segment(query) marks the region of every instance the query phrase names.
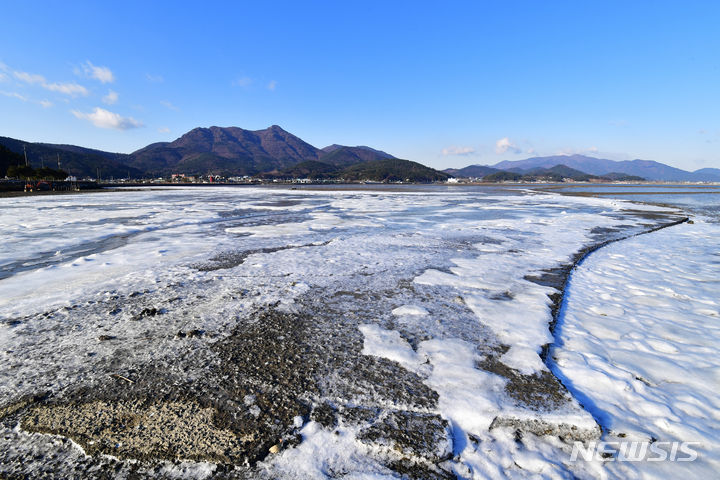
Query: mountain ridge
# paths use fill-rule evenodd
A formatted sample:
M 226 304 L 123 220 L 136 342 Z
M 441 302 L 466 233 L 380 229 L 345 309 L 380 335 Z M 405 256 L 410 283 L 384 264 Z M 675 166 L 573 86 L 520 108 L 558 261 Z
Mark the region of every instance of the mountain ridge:
M 34 143 L 0 136 L 0 145 L 21 156 L 26 151 L 31 167 L 56 166 L 59 158 L 63 169 L 79 177 L 101 177 L 133 178 L 167 176 L 171 174 L 241 176 L 273 175 L 277 178 L 282 175 L 301 176 L 303 172 L 328 178 L 352 166 L 385 160 L 400 160 L 390 154 L 367 146 L 348 146 L 333 144 L 320 149 L 276 125 L 260 130 L 248 130 L 237 127 L 196 127 L 172 141 L 152 143 L 129 154 L 116 153 L 67 144 Z M 492 165 L 472 165 L 457 169 L 445 169 L 442 173 L 457 177 L 482 178 L 502 171 L 523 175 L 531 173 L 533 169 L 549 169 L 561 165 L 588 175 L 609 178 L 625 176 L 641 177 L 653 181 L 720 181 L 720 168 L 704 168 L 691 172 L 650 160 L 631 160 L 617 161 L 576 154 L 535 157 L 513 161 L 505 160 Z M 401 176 L 397 168 L 413 169 L 410 164 L 385 162 L 388 176 Z M 358 170 L 379 173 L 381 169 Z M 435 173 L 428 173 L 429 178 L 438 178 Z
M 23 162 L 25 152 L 31 167 L 36 168 L 43 166 L 55 168 L 60 161 L 60 168 L 71 175 L 95 177 L 101 169 L 101 175 L 107 178 L 112 177 L 123 178 L 127 176 L 139 177 L 143 172 L 128 165 L 119 159 L 124 159 L 123 154 L 108 152 L 71 145 L 28 142 L 8 137 L 0 137 L 0 145 L 21 156 Z M 5 172 L 0 171 L 0 176 L 4 176 Z
M 367 164 L 367 168 L 348 170 L 348 175 L 369 174 L 386 181 L 397 178 L 444 179 L 448 175 L 415 162 L 401 161 L 389 153 L 366 146 L 347 146 L 335 144 L 319 149 L 275 124 L 265 129 L 248 130 L 237 127 L 196 127 L 170 142 L 155 142 L 128 154 L 119 154 L 72 145 L 59 145 L 26 142 L 21 140 L 0 137 L 0 144 L 15 154 L 22 154 L 26 149 L 31 165 L 35 167 L 57 161 L 58 155 L 71 173 L 80 177 L 109 176 L 130 178 L 168 176 L 172 174 L 238 176 L 264 176 L 270 178 L 299 178 L 304 175 L 317 175 L 321 178 L 334 178 L 350 167 Z M 0 175 L 4 175 L 9 165 L 4 165 Z
M 720 169 L 712 168 L 704 168 L 691 172 L 650 160 L 631 160 L 617 161 L 576 154 L 577 155 L 560 155 L 540 157 L 534 157 L 513 161 L 505 160 L 492 165 L 472 165 L 459 169 L 448 169 L 460 172 L 467 172 L 473 169 L 490 168 L 498 170 L 524 174 L 536 168 L 550 168 L 561 165 L 592 175 L 601 176 L 620 173 L 632 176 L 638 176 L 653 181 L 720 181 Z

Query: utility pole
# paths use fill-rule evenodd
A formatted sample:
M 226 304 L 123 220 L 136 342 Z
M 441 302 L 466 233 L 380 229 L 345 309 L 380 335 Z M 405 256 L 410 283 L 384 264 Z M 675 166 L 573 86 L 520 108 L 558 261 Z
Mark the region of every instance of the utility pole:
M 24 144 L 23 146 L 25 161 L 25 166 L 29 166 L 28 158 L 27 157 L 26 147 Z
M 61 169 L 61 165 L 59 153 L 57 155 L 57 167 L 59 171 Z

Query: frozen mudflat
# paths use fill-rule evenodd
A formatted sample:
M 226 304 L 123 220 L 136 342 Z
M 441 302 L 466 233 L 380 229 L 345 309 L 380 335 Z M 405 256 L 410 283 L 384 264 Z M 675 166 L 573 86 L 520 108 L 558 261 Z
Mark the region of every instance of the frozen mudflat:
M 563 319 L 556 331 L 562 342 L 552 352 L 560 376 L 606 430 L 604 440 L 610 442 L 638 442 L 636 455 L 643 457 L 640 449 L 654 443 L 670 457 L 673 447 L 666 442 L 695 442 L 691 448 L 697 452 L 697 459 L 687 463 L 667 461 L 641 462 L 614 461 L 606 464 L 607 476 L 619 478 L 712 478 L 720 471 L 720 395 L 720 359 L 717 352 L 720 332 L 720 251 L 717 244 L 720 225 L 697 218 L 693 224 L 664 230 L 610 245 L 588 258 L 572 275 L 566 296 Z M 690 458 L 681 451 L 679 458 Z M 647 456 L 662 457 L 647 451 Z
M 570 462 L 574 441 L 591 442 L 622 433 L 633 438 L 700 438 L 708 452 L 717 447 L 717 366 L 708 353 L 718 348 L 717 260 L 711 246 L 718 224 L 684 224 L 606 246 L 589 256 L 572 278 L 570 294 L 560 312 L 561 291 L 571 267 L 591 247 L 679 221 L 680 210 L 602 198 L 580 197 L 516 190 L 413 187 L 398 189 L 298 190 L 259 188 L 201 188 L 115 192 L 70 196 L 1 199 L 0 222 L 4 233 L 0 269 L 0 475 L 57 478 L 553 478 L 640 477 L 657 472 L 646 463 Z M 672 241 L 687 248 L 674 257 L 667 248 L 657 262 L 635 252 L 655 237 L 658 251 Z M 553 348 L 553 370 L 571 387 L 568 392 L 543 361 L 555 318 L 564 343 Z M 608 327 L 604 320 L 620 321 L 627 334 L 610 342 L 620 326 Z M 650 308 L 669 307 L 646 328 Z M 695 468 L 718 468 L 709 452 Z M 583 386 L 588 364 L 599 381 Z M 698 374 L 692 367 L 702 361 L 707 368 Z M 705 266 L 696 268 L 686 261 L 690 256 Z

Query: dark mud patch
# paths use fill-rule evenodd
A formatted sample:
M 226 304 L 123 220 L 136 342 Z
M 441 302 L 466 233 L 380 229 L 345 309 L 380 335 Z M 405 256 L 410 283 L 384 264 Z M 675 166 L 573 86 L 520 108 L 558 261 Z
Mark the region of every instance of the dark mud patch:
M 595 227 L 590 230 L 590 234 L 593 235 L 608 235 L 620 232 L 622 227 L 623 226 L 621 226 L 617 228 L 611 227 Z
M 298 245 L 289 245 L 273 247 L 267 247 L 240 251 L 224 252 L 212 257 L 208 262 L 194 265 L 194 268 L 200 271 L 211 271 L 234 268 L 244 263 L 249 256 L 255 254 L 267 254 L 292 249 L 324 246 L 331 242 L 329 241 L 319 243 L 313 243 Z
M 298 200 L 292 200 L 284 199 L 286 200 L 281 200 L 262 202 L 258 202 L 253 205 L 261 207 L 289 207 L 299 205 L 303 203 L 302 201 Z
M 642 210 L 632 209 L 625 209 L 621 211 L 625 217 L 628 213 L 639 218 L 652 221 L 656 224 L 659 222 L 666 222 L 668 218 L 674 216 L 679 216 L 677 215 L 672 215 L 671 213 L 659 211 Z
M 452 458 L 452 442 L 449 432 L 448 422 L 436 414 L 421 414 L 404 411 L 391 411 L 382 416 L 374 423 L 358 435 L 359 440 L 370 445 L 387 449 L 397 458 L 384 462 L 387 467 L 407 478 L 416 479 L 445 479 L 456 477 L 441 467 L 442 463 Z
M 140 320 L 147 317 L 153 317 L 167 313 L 167 311 L 163 308 L 150 307 L 146 307 L 141 310 L 136 316 L 135 314 L 134 320 Z M 111 311 L 110 314 L 114 314 Z
M 566 442 L 596 440 L 600 438 L 601 432 L 600 427 L 584 428 L 568 423 L 552 423 L 539 419 L 522 419 L 511 417 L 496 417 L 492 422 L 489 429 L 504 428 L 514 429 L 517 441 L 522 441 L 524 431 L 540 436 L 555 436 Z
M 119 458 L 147 459 L 152 458 L 201 460 L 224 462 L 242 455 L 246 441 L 250 440 L 218 426 L 214 420 L 216 412 L 211 408 L 203 408 L 195 402 L 159 402 L 148 404 L 144 402 L 113 402 L 96 401 L 82 404 L 44 405 L 31 408 L 24 417 L 21 426 L 25 431 L 57 434 L 71 438 L 82 447 L 88 455 L 110 454 Z
M 491 300 L 502 301 L 508 301 L 513 300 L 515 296 L 512 292 L 508 291 L 503 292 L 492 295 L 489 297 Z
M 500 361 L 499 356 L 508 349 L 504 348 L 496 355 L 489 356 L 476 364 L 477 368 L 496 374 L 506 379 L 505 392 L 517 405 L 537 411 L 552 411 L 569 405 L 572 399 L 568 391 L 550 371 L 544 370 L 530 374 L 524 374 L 519 371 L 504 364 Z
M 360 433 L 359 439 L 374 445 L 379 445 L 387 447 L 406 457 L 422 457 L 433 462 L 438 462 L 452 458 L 452 446 L 448 432 L 448 422 L 436 414 L 426 414 L 403 411 L 391 411 Z
M 16 401 L 0 407 L 0 421 L 4 421 L 8 418 L 12 419 L 15 414 L 23 411 L 27 407 L 40 402 L 48 398 L 48 394 L 38 394 L 36 395 L 28 395 L 21 398 Z
M 403 458 L 399 460 L 389 462 L 385 465 L 393 471 L 399 474 L 404 478 L 415 480 L 454 480 L 458 478 L 450 469 L 444 469 L 442 464 L 440 465 L 419 461 L 409 458 Z
M 299 429 L 312 418 L 328 428 L 357 423 L 370 425 L 361 441 L 376 443 L 393 455 L 402 452 L 421 462 L 435 462 L 444 455 L 437 446 L 450 444 L 445 422 L 432 412 L 437 406 L 437 394 L 423 384 L 422 379 L 391 361 L 362 354 L 363 337 L 355 326 L 357 322 L 337 317 L 327 310 L 313 314 L 283 313 L 271 308 L 258 312 L 222 340 L 178 359 L 174 369 L 151 365 L 123 371 L 122 379 L 110 378 L 97 384 L 78 387 L 56 398 L 44 398 L 16 408 L 24 431 L 62 435 L 75 441 L 90 455 L 108 454 L 118 458 L 138 460 L 147 466 L 159 460 L 209 461 L 218 464 L 251 466 L 278 451 L 300 443 Z
M 241 208 L 237 209 L 220 211 L 217 213 L 220 218 L 244 218 L 256 216 L 262 216 L 267 215 L 271 211 L 266 209 L 261 211 L 257 209 L 247 208 Z
M 310 413 L 313 397 L 317 397 L 318 354 L 306 340 L 309 336 L 310 318 L 267 311 L 258 314 L 255 320 L 214 345 L 206 354 L 194 359 L 177 359 L 195 380 L 189 383 L 180 372 L 168 372 L 148 367 L 127 375 L 135 379 L 130 382 L 116 381 L 99 386 L 80 388 L 60 399 L 50 400 L 34 407 L 23 417 L 22 426 L 26 431 L 58 434 L 71 438 L 83 447 L 88 454 L 109 454 L 122 459 L 149 460 L 161 459 L 170 460 L 184 459 L 236 464 L 252 464 L 266 457 L 274 445 L 289 445 L 296 441 L 296 430 Z M 205 362 L 211 362 L 203 377 L 197 376 Z

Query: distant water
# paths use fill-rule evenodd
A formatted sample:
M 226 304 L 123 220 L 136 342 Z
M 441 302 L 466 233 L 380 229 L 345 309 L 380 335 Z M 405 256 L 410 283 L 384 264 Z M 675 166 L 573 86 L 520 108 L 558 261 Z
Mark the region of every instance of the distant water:
M 681 208 L 693 214 L 709 217 L 713 221 L 720 221 L 720 185 L 599 185 L 562 187 L 555 190 L 561 193 L 573 193 L 596 194 L 603 197 L 620 199 L 633 201 L 674 206 Z

